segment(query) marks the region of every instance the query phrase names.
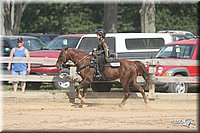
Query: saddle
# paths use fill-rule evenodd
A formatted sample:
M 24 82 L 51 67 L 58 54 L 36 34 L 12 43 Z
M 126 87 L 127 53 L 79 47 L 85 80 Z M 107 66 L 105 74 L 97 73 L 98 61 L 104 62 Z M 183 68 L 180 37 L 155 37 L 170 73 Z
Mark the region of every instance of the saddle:
M 113 68 L 121 66 L 120 65 L 120 64 L 119 60 L 115 59 L 112 60 L 108 63 L 104 65 L 108 67 L 113 67 Z
M 103 72 L 105 67 L 109 67 L 116 68 L 120 66 L 120 64 L 119 60 L 115 59 L 114 59 L 109 62 L 105 62 L 104 59 L 105 58 L 99 58 L 97 59 L 93 58 L 90 63 L 90 67 L 91 67 L 95 68 L 96 72 L 95 70 L 94 78 L 97 78 L 97 80 L 109 80 L 105 78 L 107 77 L 105 77 Z

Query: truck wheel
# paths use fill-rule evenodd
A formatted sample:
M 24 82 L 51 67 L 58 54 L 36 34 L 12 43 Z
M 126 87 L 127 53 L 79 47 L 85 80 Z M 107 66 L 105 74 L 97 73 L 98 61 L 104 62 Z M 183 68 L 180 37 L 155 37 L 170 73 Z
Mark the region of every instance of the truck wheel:
M 188 91 L 188 83 L 178 82 L 176 83 L 169 83 L 169 85 L 168 92 L 173 93 L 187 93 Z M 174 75 L 178 77 L 184 77 L 181 75 Z
M 68 82 L 69 81 L 65 82 L 54 82 L 53 85 L 56 89 L 69 89 L 70 85 L 70 81 Z M 67 78 L 69 75 L 69 70 L 68 69 L 64 69 L 60 71 L 58 75 L 59 78 L 64 79 L 62 78 Z
M 112 84 L 110 83 L 92 83 L 91 86 L 93 91 L 96 92 L 110 92 L 112 87 Z

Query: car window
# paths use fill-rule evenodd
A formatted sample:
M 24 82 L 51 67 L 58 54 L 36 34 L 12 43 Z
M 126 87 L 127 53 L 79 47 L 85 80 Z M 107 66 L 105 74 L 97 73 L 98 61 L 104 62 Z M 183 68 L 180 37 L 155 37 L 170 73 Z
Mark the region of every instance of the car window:
M 51 41 L 51 38 L 47 36 L 40 36 L 40 38 L 43 42 L 47 44 L 47 43 Z
M 96 37 L 83 37 L 78 48 L 79 49 L 83 51 L 88 52 L 92 51 L 93 49 L 98 47 L 99 42 Z M 115 38 L 113 37 L 106 37 L 106 42 L 108 46 L 111 53 L 114 53 L 115 49 Z
M 128 50 L 143 49 L 155 49 L 159 48 L 159 49 L 163 46 L 164 46 L 165 43 L 163 38 L 135 38 L 133 39 L 125 39 L 125 43 L 126 47 Z
M 80 39 L 80 37 L 58 37 L 54 39 L 50 42 L 49 43 L 47 46 L 47 49 L 54 50 L 61 50 L 61 49 L 66 47 L 71 48 L 75 48 L 77 45 Z
M 3 55 L 4 56 L 9 56 L 11 48 L 13 48 L 8 44 L 10 43 L 6 40 L 3 40 L 1 41 L 2 45 L 1 52 Z
M 192 45 L 169 45 L 171 46 L 166 46 L 161 49 L 155 57 L 158 58 L 191 58 L 193 54 L 194 46 Z
M 186 37 L 190 39 L 190 38 L 194 38 L 194 35 L 190 34 L 191 33 L 186 33 Z
M 46 46 L 38 39 L 30 38 L 23 38 L 24 43 L 24 47 L 25 47 L 30 51 L 39 50 L 43 48 L 44 47 Z M 17 39 L 13 39 L 12 41 L 11 39 L 12 46 L 17 47 L 18 43 L 17 45 Z

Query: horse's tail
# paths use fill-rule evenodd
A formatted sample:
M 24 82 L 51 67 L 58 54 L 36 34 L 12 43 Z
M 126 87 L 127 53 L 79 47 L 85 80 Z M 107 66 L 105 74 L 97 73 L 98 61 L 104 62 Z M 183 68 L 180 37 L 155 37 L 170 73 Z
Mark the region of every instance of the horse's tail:
M 145 66 L 142 62 L 138 61 L 134 61 L 134 62 L 138 68 L 142 77 L 143 77 L 146 82 L 145 87 L 144 86 L 145 90 L 147 90 L 148 92 L 149 88 L 150 84 L 151 84 L 152 80 L 150 76 L 151 75 L 147 70 L 145 67 Z

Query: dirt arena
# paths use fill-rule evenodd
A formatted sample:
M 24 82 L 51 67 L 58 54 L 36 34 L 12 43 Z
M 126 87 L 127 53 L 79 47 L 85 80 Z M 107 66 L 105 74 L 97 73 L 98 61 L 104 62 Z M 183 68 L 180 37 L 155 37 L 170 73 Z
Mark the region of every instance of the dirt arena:
M 196 93 L 178 95 L 176 94 L 167 94 L 163 93 L 158 95 L 158 98 L 145 104 L 139 93 L 132 94 L 123 108 L 120 108 L 118 105 L 122 99 L 123 95 L 123 92 L 115 92 L 118 94 L 112 93 L 89 93 L 83 108 L 79 108 L 77 104 L 74 105 L 70 103 L 65 93 L 56 93 L 53 95 L 49 92 L 27 92 L 23 95 L 20 91 L 16 93 L 12 92 L 3 92 L 3 123 L 2 128 L 6 131 L 45 131 L 109 131 L 115 130 L 116 131 L 148 131 L 152 130 L 159 131 L 172 131 L 176 130 L 193 131 L 198 131 L 198 102 L 197 104 L 198 96 Z M 187 119 L 191 119 L 192 121 L 188 128 L 183 122 Z M 80 102 L 77 98 L 76 103 Z

